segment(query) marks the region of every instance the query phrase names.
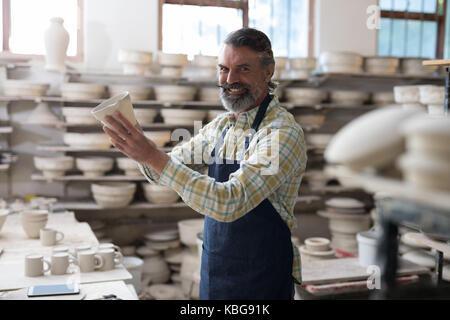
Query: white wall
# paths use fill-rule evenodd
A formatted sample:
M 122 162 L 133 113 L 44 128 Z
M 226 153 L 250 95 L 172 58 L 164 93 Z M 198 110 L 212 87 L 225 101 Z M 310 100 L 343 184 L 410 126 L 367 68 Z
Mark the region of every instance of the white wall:
M 378 0 L 316 0 L 314 27 L 314 44 L 315 46 L 314 51 L 316 56 L 325 51 L 352 51 L 367 56 L 376 55 L 377 51 L 377 31 L 368 29 L 366 23 L 368 16 L 366 12 L 368 6 L 377 4 Z
M 121 48 L 156 52 L 158 47 L 158 0 L 90 0 L 84 2 L 84 32 L 85 68 L 91 70 L 96 69 L 120 69 L 120 65 L 117 60 L 118 50 Z

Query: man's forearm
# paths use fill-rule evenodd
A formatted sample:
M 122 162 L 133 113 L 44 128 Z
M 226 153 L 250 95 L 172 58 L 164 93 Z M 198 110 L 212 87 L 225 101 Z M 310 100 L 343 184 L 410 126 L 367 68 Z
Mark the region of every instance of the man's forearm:
M 166 153 L 158 149 L 149 156 L 148 160 L 146 160 L 144 164 L 155 171 L 160 175 L 164 169 L 168 162 L 170 158 Z

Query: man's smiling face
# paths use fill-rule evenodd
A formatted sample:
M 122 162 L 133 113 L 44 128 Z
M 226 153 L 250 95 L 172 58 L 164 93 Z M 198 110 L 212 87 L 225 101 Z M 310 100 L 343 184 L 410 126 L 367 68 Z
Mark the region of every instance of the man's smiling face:
M 268 67 L 264 67 L 261 62 L 260 54 L 246 46 L 236 47 L 226 44 L 223 48 L 219 57 L 219 84 L 221 87 L 221 99 L 226 109 L 232 112 L 237 113 L 244 111 L 254 106 L 262 100 L 268 91 L 268 84 L 273 72 L 273 65 Z

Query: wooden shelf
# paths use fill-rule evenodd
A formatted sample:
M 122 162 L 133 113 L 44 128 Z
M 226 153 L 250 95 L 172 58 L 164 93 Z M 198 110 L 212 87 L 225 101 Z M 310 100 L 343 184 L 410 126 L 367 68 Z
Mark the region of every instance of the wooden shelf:
M 0 134 L 6 134 L 11 133 L 13 132 L 13 128 L 11 126 L 1 127 L 0 125 Z
M 77 148 L 64 145 L 38 145 L 35 149 L 39 151 L 56 152 L 120 152 L 119 150 L 115 148 L 106 149 L 93 149 Z M 173 147 L 164 147 L 159 149 L 166 152 L 170 152 L 171 151 Z
M 87 177 L 81 174 L 71 174 L 63 176 L 50 179 L 45 177 L 40 173 L 38 174 L 32 174 L 31 179 L 34 181 L 55 181 L 59 182 L 78 181 L 147 181 L 143 175 L 137 176 L 115 175 L 109 175 L 94 177 Z
M 195 126 L 193 125 L 175 125 L 163 123 L 151 123 L 153 124 L 140 125 L 142 129 L 173 129 L 182 128 L 191 129 Z M 80 127 L 92 127 L 97 128 L 95 127 L 101 128 L 102 126 L 103 125 L 99 122 L 90 124 L 82 123 L 78 124 L 74 123 L 70 123 L 64 122 L 64 123 L 56 125 L 54 126 L 57 127 L 63 128 Z
M 424 234 L 420 233 L 410 233 L 409 235 L 411 239 L 412 239 L 418 243 L 424 245 L 428 247 L 445 253 L 446 254 L 450 255 L 450 244 L 444 242 L 433 240 L 429 238 Z
M 0 172 L 5 172 L 9 170 L 10 168 L 10 164 L 0 164 Z
M 426 66 L 450 66 L 450 59 L 446 60 L 429 60 L 423 61 L 423 65 Z
M 385 74 L 387 75 L 379 74 L 372 74 L 363 72 L 361 73 L 333 73 L 317 72 L 313 72 L 314 77 L 320 77 L 349 78 L 347 77 L 356 78 L 362 78 L 369 79 L 367 78 L 380 79 L 388 79 L 392 80 L 403 79 L 410 79 L 431 80 L 440 80 L 444 79 L 444 75 L 423 75 L 401 74 Z

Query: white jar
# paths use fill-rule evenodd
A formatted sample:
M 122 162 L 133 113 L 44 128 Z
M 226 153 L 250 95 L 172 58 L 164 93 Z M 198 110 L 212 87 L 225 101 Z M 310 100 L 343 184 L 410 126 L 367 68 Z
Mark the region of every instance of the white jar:
M 46 62 L 45 69 L 51 71 L 65 71 L 65 64 L 66 54 L 70 38 L 69 34 L 63 25 L 64 20 L 59 17 L 54 17 L 50 19 L 51 24 L 50 25 L 45 32 L 44 36 L 45 48 L 46 53 L 45 58 Z

